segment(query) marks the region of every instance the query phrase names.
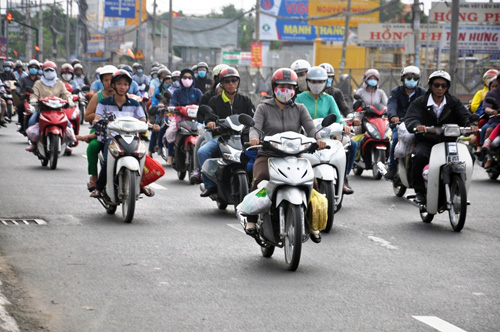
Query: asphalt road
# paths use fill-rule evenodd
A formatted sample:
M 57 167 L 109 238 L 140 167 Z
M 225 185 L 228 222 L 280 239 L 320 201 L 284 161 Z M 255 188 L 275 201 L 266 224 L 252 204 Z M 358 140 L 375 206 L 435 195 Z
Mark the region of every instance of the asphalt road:
M 498 331 L 500 324 L 500 222 L 498 202 L 500 182 L 489 180 L 483 169 L 476 167 L 469 197 L 470 203 L 466 225 L 461 233 L 453 233 L 446 214 L 436 216 L 431 224 L 422 223 L 417 209 L 403 199 L 395 197 L 389 182 L 371 179 L 371 172 L 349 177 L 356 194 L 345 198 L 342 210 L 337 215 L 332 233 L 323 235 L 322 244 L 305 243 L 299 268 L 295 273 L 285 270 L 283 251 L 278 248 L 272 258 L 263 258 L 256 243 L 242 232 L 231 206 L 225 211 L 218 210 L 214 201 L 199 197 L 199 188 L 177 180 L 175 172 L 167 167 L 166 175 L 155 184 L 156 196 L 138 201 L 136 216 L 131 224 L 122 224 L 120 208 L 115 216 L 107 215 L 96 199 L 91 199 L 85 185 L 88 179 L 84 143 L 75 149 L 73 155 L 61 158 L 55 171 L 42 167 L 35 156 L 24 151 L 26 140 L 11 126 L 0 129 L 0 165 L 2 172 L 0 188 L 0 219 L 42 219 L 46 224 L 0 225 L 0 292 L 13 304 L 4 306 L 21 331 L 376 331 Z M 14 331 L 3 325 L 4 331 Z

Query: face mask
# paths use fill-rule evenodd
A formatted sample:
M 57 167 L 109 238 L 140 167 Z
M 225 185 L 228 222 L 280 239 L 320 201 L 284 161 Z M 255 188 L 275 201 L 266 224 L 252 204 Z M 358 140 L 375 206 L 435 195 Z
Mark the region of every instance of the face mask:
M 163 88 L 166 89 L 167 89 L 172 85 L 170 84 L 163 84 Z
M 331 87 L 333 80 L 333 78 L 328 78 L 326 83 L 326 87 Z
M 180 82 L 178 81 L 174 81 L 172 84 L 174 88 L 179 88 L 180 86 Z
M 301 76 L 303 77 L 298 77 L 298 86 L 300 91 L 307 91 L 307 85 L 306 76 Z
M 194 76 L 196 78 L 198 78 L 198 73 L 195 73 Z
M 418 81 L 411 80 L 405 79 L 405 82 L 404 83 L 406 88 L 410 89 L 414 89 L 417 85 L 418 83 Z
M 368 79 L 367 84 L 368 86 L 375 87 L 378 85 L 378 81 L 373 79 L 369 80 Z
M 70 81 L 72 79 L 72 75 L 70 74 L 63 74 L 62 77 L 65 81 Z
M 43 75 L 45 78 L 46 79 L 50 81 L 50 80 L 54 80 L 57 76 L 57 73 L 54 71 L 45 71 L 44 70 Z
M 284 104 L 288 104 L 292 99 L 295 94 L 295 90 L 291 89 L 281 88 L 281 89 L 276 87 L 274 90 L 274 92 L 276 99 L 280 102 Z
M 38 75 L 42 76 L 43 75 L 43 71 L 42 70 L 38 70 Z
M 7 72 L 10 72 L 11 70 L 11 68 L 10 67 L 6 67 L 3 69 Z
M 191 86 L 193 82 L 193 80 L 191 79 L 183 79 L 185 78 L 181 79 L 182 83 L 183 86 L 187 88 L 191 87 Z
M 39 71 L 35 68 L 29 68 L 29 74 L 32 75 L 36 75 L 38 72 Z
M 136 71 L 140 74 L 144 73 L 143 72 L 143 69 L 139 69 Z
M 308 83 L 308 86 L 312 93 L 316 95 L 318 95 L 323 91 L 325 87 L 325 83 Z
M 198 73 L 198 77 L 203 78 L 207 77 L 206 76 L 206 72 L 204 71 L 199 71 Z

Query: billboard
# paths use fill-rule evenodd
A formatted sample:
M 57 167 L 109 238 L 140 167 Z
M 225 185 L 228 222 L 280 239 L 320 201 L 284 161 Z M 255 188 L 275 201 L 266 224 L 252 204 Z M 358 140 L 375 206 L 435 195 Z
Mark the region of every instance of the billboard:
M 343 26 L 317 26 L 309 25 L 307 21 L 308 13 L 309 0 L 260 0 L 260 19 L 259 36 L 261 40 L 266 40 L 273 41 L 277 40 L 288 41 L 314 41 L 318 36 L 325 41 L 334 42 L 340 42 L 343 40 L 344 30 Z M 289 20 L 293 18 L 303 18 L 303 21 L 297 20 Z
M 347 12 L 347 1 L 343 0 L 309 0 L 309 17 L 327 16 L 342 12 Z M 358 13 L 374 9 L 380 6 L 380 0 L 351 0 L 351 4 L 350 13 Z M 362 15 L 354 15 L 350 17 L 349 24 L 350 27 L 356 27 L 361 23 L 379 23 L 379 11 L 375 11 L 371 13 Z M 334 25 L 345 26 L 345 15 L 340 15 L 335 17 L 318 20 L 309 21 L 309 24 L 318 25 Z
M 459 7 L 459 23 L 482 23 L 492 25 L 500 25 L 500 3 L 490 3 L 486 2 L 480 3 L 475 2 L 473 3 L 460 2 Z M 444 2 L 433 2 L 429 15 L 430 22 L 451 22 L 451 6 Z

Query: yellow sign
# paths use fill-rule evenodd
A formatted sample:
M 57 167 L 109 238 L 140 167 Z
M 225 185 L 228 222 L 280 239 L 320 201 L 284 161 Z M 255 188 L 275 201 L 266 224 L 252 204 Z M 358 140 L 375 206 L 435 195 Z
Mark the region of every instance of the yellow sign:
M 146 6 L 147 4 L 147 0 L 136 0 L 136 13 L 135 18 L 126 19 L 126 25 L 137 25 L 139 24 L 140 10 L 139 3 L 142 3 L 142 22 L 146 21 L 147 17 L 147 10 Z M 368 23 L 370 22 L 365 22 Z
M 308 12 L 309 18 L 323 16 L 329 16 L 341 12 L 347 12 L 347 2 L 340 0 L 309 0 L 309 5 Z M 380 0 L 352 0 L 350 11 L 352 13 L 357 13 L 362 12 L 376 8 L 380 6 Z M 359 23 L 379 23 L 379 10 L 371 13 L 362 15 L 354 15 L 350 16 L 349 25 L 351 27 L 357 27 Z M 345 15 L 340 15 L 335 17 L 316 20 L 309 20 L 308 25 L 341 26 L 345 25 Z
M 143 52 L 139 49 L 138 49 L 135 55 L 135 59 L 143 59 L 145 58 Z

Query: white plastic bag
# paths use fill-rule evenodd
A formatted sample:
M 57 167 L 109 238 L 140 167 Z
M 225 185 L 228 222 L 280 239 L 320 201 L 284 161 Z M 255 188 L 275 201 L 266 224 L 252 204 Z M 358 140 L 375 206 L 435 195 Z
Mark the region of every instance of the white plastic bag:
M 237 210 L 239 214 L 244 215 L 255 215 L 269 211 L 272 203 L 270 199 L 267 194 L 266 187 L 268 181 L 263 179 L 259 184 L 257 189 L 253 191 L 246 195 L 242 202 L 237 206 Z
M 402 158 L 406 156 L 411 155 L 415 150 L 415 135 L 409 132 L 406 127 L 404 122 L 398 126 L 398 142 L 395 147 L 394 154 L 395 158 Z
M 40 136 L 40 131 L 39 124 L 38 122 L 33 125 L 27 128 L 26 133 L 28 137 L 31 141 L 36 142 L 38 141 Z

